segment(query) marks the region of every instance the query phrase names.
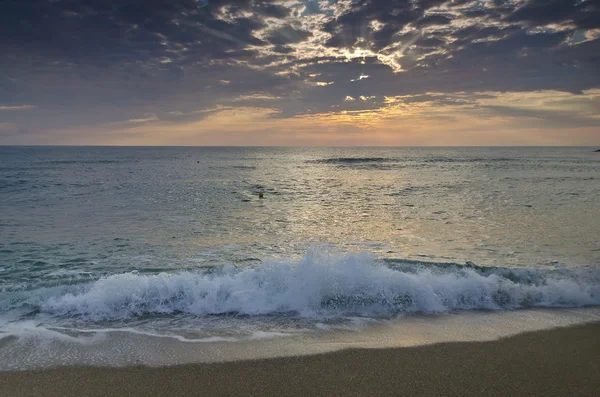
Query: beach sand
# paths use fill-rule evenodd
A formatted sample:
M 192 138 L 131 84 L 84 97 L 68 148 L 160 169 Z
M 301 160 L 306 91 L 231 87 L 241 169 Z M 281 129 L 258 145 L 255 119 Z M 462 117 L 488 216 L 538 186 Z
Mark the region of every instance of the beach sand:
M 68 367 L 48 370 L 0 373 L 0 397 L 131 396 L 406 396 L 600 396 L 600 322 L 581 326 L 528 333 L 490 342 L 447 343 L 409 348 L 385 349 L 350 349 L 321 355 L 208 364 L 197 364 L 158 368 L 142 367 L 112 368 Z

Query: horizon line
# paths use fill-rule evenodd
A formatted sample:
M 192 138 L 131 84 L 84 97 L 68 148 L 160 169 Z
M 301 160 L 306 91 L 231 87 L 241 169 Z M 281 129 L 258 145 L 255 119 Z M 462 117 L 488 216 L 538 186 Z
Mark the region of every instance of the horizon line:
M 89 147 L 132 148 L 568 148 L 591 148 L 600 147 L 600 145 L 421 145 L 423 146 L 415 145 L 329 145 L 318 146 L 300 145 L 109 145 L 95 144 L 89 145 L 81 144 L 31 144 L 27 145 L 17 144 L 0 144 L 0 148 L 11 147 L 18 147 L 27 148 L 44 147 L 48 148 L 55 147 Z

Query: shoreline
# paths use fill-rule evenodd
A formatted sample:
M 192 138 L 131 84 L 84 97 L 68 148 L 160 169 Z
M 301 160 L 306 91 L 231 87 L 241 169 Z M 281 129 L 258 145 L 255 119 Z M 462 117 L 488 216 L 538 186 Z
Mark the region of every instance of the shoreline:
M 230 396 L 234 395 L 289 396 L 363 396 L 367 395 L 448 396 L 480 395 L 491 396 L 592 396 L 600 390 L 600 321 L 576 326 L 524 333 L 493 341 L 477 342 L 449 342 L 423 346 L 379 349 L 350 349 L 315 355 L 214 363 L 187 364 L 167 367 L 136 366 L 116 368 L 92 367 L 64 367 L 32 371 L 0 372 L 0 389 L 3 397 L 40 396 Z

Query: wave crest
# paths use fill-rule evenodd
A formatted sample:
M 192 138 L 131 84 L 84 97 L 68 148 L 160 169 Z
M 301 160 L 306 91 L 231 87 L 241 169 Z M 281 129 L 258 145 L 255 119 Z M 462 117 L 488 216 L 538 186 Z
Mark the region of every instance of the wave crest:
M 315 316 L 360 315 L 373 317 L 415 312 L 432 313 L 445 313 L 458 310 L 489 309 L 493 310 L 532 307 L 574 307 L 600 304 L 600 269 L 515 269 L 416 263 L 401 261 L 394 264 L 378 262 L 369 254 L 351 254 L 343 256 L 334 256 L 316 252 L 310 252 L 299 261 L 274 261 L 251 267 L 237 268 L 229 265 L 212 271 L 187 271 L 146 275 L 134 272 L 108 276 L 89 283 L 30 291 L 28 297 L 18 304 L 32 306 L 36 311 L 57 316 L 75 316 L 94 321 L 124 319 L 148 315 L 182 314 L 198 316 L 226 314 L 252 315 L 289 314 L 311 317 Z

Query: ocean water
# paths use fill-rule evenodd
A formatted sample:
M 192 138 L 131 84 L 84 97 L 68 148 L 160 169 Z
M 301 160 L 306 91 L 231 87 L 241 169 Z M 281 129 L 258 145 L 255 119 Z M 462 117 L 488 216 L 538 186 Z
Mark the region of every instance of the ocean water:
M 101 361 L 83 361 L 110 365 L 105 335 L 117 333 L 127 338 L 170 338 L 177 341 L 221 344 L 327 333 L 361 332 L 383 324 L 410 323 L 423 318 L 421 325 L 471 313 L 516 313 L 543 308 L 559 312 L 600 306 L 600 156 L 589 148 L 212 148 L 0 147 L 0 363 L 0 369 L 30 368 L 56 354 L 45 343 L 59 343 L 63 352 L 70 342 L 104 351 Z M 60 363 L 81 362 L 81 353 L 66 357 Z

